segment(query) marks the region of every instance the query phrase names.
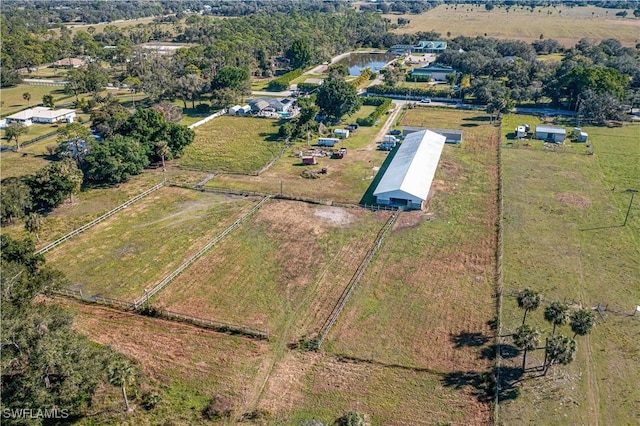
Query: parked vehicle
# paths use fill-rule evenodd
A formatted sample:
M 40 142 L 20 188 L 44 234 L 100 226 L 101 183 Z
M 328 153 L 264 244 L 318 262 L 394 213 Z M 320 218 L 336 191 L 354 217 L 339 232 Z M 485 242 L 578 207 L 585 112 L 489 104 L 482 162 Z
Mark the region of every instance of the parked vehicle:
M 420 103 L 428 104 L 431 103 L 431 99 L 427 98 L 424 98 L 420 100 Z

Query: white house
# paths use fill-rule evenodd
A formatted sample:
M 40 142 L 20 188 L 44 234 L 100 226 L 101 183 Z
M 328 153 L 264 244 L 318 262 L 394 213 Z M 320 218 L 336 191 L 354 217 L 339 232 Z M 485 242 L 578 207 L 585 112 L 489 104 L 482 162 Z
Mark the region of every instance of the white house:
M 564 128 L 555 126 L 536 126 L 535 131 L 535 139 L 543 140 L 543 141 L 555 143 L 563 143 L 566 137 L 566 131 Z
M 36 108 L 27 109 L 6 117 L 6 124 L 21 123 L 26 126 L 30 126 L 34 123 L 42 123 L 49 124 L 62 121 L 71 124 L 76 116 L 75 110 L 65 109 L 52 110 L 46 107 L 34 107 Z
M 428 196 L 441 154 L 445 143 L 446 137 L 428 130 L 424 130 L 407 135 L 388 167 L 374 192 L 377 204 L 393 206 L 408 209 L 421 209 Z

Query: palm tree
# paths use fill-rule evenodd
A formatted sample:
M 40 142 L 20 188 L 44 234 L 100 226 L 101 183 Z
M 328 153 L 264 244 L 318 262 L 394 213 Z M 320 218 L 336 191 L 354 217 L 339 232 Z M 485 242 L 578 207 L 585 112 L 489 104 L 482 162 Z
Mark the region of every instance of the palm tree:
M 36 213 L 30 213 L 27 217 L 25 223 L 25 227 L 27 231 L 34 234 L 37 242 L 39 242 L 39 232 L 42 228 L 43 222 L 43 218 L 40 214 Z
M 167 142 L 163 140 L 156 142 L 155 148 L 156 154 L 161 157 L 163 170 L 163 178 L 166 182 L 166 178 L 165 174 L 166 170 L 165 163 L 165 158 L 166 158 L 170 155 L 170 151 Z
M 574 333 L 573 339 L 578 335 L 584 336 L 590 332 L 595 323 L 595 314 L 591 311 L 584 309 L 580 309 L 575 311 L 571 315 L 571 323 L 570 321 L 571 328 Z
M 567 324 L 569 320 L 569 306 L 565 303 L 557 302 L 553 302 L 544 310 L 544 318 L 553 325 L 552 335 L 555 335 L 556 326 L 561 326 Z
M 125 403 L 127 412 L 133 411 L 132 410 L 129 404 L 126 392 L 126 385 L 132 384 L 135 378 L 135 374 L 131 365 L 125 361 L 120 361 L 109 366 L 108 371 L 108 381 L 114 386 L 120 386 L 122 389 L 123 396 Z
M 577 348 L 575 340 L 562 335 L 557 335 L 548 340 L 546 348 L 546 357 L 547 361 L 545 363 L 543 375 L 546 375 L 549 368 L 552 364 L 559 364 L 566 365 L 572 362 L 575 358 Z
M 541 295 L 537 292 L 531 290 L 527 288 L 519 293 L 517 297 L 517 302 L 519 307 L 525 310 L 522 324 L 525 325 L 526 318 L 528 311 L 536 310 L 539 306 L 541 301 Z
M 524 351 L 523 356 L 522 372 L 526 371 L 526 359 L 528 350 L 531 350 L 536 348 L 539 342 L 540 334 L 538 330 L 531 327 L 528 325 L 524 324 L 517 328 L 513 338 L 515 345 Z
M 29 92 L 24 92 L 22 96 L 24 100 L 26 100 L 28 102 L 28 106 L 30 107 L 30 103 L 31 95 Z

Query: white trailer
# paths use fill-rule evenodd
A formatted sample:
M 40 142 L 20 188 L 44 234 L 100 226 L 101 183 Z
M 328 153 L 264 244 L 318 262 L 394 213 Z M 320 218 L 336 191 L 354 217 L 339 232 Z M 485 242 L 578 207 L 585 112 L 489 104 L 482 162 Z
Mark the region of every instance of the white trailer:
M 317 144 L 317 145 L 322 146 L 328 147 L 332 147 L 336 144 L 339 143 L 340 139 L 336 138 L 319 138 Z

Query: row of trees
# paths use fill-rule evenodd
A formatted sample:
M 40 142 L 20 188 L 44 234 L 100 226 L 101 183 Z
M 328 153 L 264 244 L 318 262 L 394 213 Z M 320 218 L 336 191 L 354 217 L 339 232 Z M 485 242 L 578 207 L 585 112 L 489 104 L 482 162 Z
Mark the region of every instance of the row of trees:
M 595 315 L 593 311 L 582 308 L 573 309 L 565 303 L 554 301 L 544 309 L 544 319 L 552 325 L 551 337 L 547 339 L 544 347 L 545 353 L 543 365 L 543 375 L 547 374 L 549 367 L 554 364 L 560 364 L 565 365 L 570 363 L 574 360 L 577 349 L 577 345 L 575 339 L 578 335 L 583 336 L 589 333 L 595 324 Z M 526 288 L 517 295 L 518 306 L 524 310 L 522 325 L 518 327 L 513 335 L 514 344 L 523 351 L 522 371 L 526 372 L 526 361 L 528 351 L 537 349 L 540 342 L 541 330 L 526 324 L 527 313 L 538 309 L 542 301 L 541 294 Z M 560 334 L 556 336 L 556 328 L 569 324 L 574 335 L 570 337 Z

